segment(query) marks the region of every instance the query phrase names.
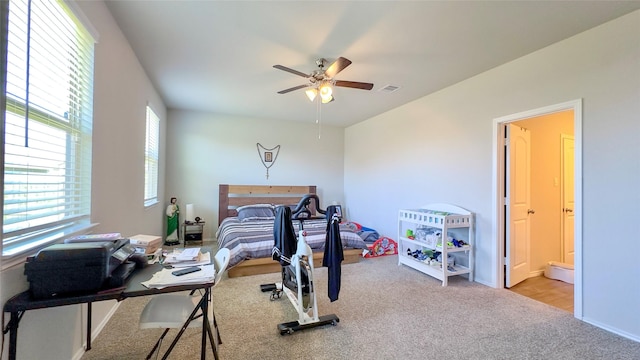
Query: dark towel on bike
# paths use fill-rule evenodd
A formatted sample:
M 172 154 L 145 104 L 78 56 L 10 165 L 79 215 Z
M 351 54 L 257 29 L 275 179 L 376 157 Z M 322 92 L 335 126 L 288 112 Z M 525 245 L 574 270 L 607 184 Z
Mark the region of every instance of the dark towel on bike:
M 341 263 L 344 259 L 343 250 L 340 234 L 339 224 L 340 220 L 337 216 L 333 217 L 336 212 L 336 206 L 329 206 L 326 211 L 327 223 L 327 232 L 325 244 L 325 248 L 322 265 L 328 268 L 328 295 L 331 302 L 338 300 L 338 296 L 340 291 L 341 279 Z
M 279 261 L 281 265 L 285 266 L 290 264 L 292 255 L 296 253 L 297 249 L 297 238 L 291 219 L 291 209 L 287 206 L 280 206 L 276 208 L 276 214 L 274 222 L 274 246 L 272 250 L 272 259 Z

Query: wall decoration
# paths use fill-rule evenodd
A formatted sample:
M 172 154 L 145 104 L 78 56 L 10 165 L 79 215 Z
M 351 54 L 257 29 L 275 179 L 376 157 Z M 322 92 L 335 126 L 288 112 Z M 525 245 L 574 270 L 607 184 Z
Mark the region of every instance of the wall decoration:
M 262 163 L 266 169 L 266 178 L 269 179 L 269 170 L 275 163 L 279 154 L 280 148 L 280 144 L 272 148 L 266 148 L 259 143 L 257 143 L 257 148 L 260 159 Z

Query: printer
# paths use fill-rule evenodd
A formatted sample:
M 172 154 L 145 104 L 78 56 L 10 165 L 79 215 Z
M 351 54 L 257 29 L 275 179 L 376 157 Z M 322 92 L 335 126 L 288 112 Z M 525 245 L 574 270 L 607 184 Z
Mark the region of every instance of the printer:
M 136 267 L 135 262 L 126 261 L 135 253 L 135 248 L 131 245 L 129 239 L 119 239 L 112 241 L 101 241 L 68 243 L 52 245 L 41 250 L 35 255 L 27 258 L 24 272 L 30 285 L 30 291 L 35 299 L 45 299 L 62 295 L 87 293 L 122 286 Z

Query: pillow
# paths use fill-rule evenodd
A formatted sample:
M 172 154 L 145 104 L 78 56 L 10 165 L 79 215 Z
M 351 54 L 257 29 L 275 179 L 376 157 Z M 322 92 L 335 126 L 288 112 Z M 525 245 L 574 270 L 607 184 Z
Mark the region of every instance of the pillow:
M 297 206 L 297 204 L 292 205 L 282 204 L 277 204 L 279 205 L 274 205 L 274 213 L 276 208 L 281 206 L 288 207 L 293 211 Z
M 247 205 L 239 207 L 236 210 L 238 214 L 238 217 L 241 222 L 253 220 L 264 220 L 275 219 L 275 213 L 273 205 L 269 204 L 255 204 L 253 205 Z

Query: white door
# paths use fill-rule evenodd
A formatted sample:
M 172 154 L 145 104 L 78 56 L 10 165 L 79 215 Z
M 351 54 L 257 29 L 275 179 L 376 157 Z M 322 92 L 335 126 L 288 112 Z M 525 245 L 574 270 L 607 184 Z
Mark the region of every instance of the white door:
M 512 124 L 507 124 L 507 142 L 508 146 L 507 157 L 506 181 L 507 207 L 506 212 L 507 216 L 506 247 L 506 287 L 511 287 L 528 278 L 530 271 L 530 216 L 533 212 L 530 205 L 530 133 L 525 129 Z
M 562 237 L 562 262 L 570 264 L 574 264 L 574 203 L 574 152 L 575 148 L 573 136 L 563 134 L 562 137 L 562 186 Z

